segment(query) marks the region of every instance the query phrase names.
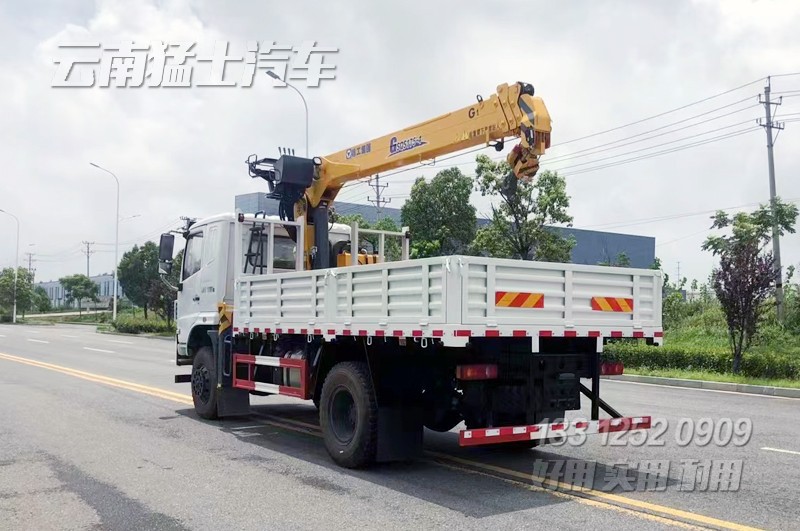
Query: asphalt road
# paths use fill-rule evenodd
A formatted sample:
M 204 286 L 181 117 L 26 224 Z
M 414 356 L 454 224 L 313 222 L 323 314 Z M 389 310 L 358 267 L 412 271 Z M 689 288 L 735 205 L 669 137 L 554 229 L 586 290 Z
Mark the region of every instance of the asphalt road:
M 171 341 L 101 334 L 86 326 L 4 326 L 0 327 L 0 529 L 181 529 L 436 528 L 654 529 L 678 527 L 800 529 L 800 400 L 607 381 L 602 382 L 602 396 L 626 415 L 651 415 L 661 423 L 644 438 L 591 436 L 581 445 L 548 446 L 527 452 L 458 447 L 457 433 L 426 433 L 425 456 L 417 461 L 378 466 L 367 471 L 349 471 L 333 466 L 321 442 L 314 405 L 280 397 L 255 398 L 251 416 L 217 422 L 201 421 L 192 412 L 188 384 L 173 385 L 172 376 L 189 370 L 175 367 Z M 723 419 L 752 419 L 752 433 L 745 445 L 708 443 L 688 433 L 688 427 L 705 418 L 720 428 L 720 443 L 726 440 Z M 725 479 L 734 479 L 742 466 L 738 488 L 725 492 Z M 594 471 L 582 479 L 572 478 L 573 470 Z M 669 474 L 644 473 L 669 464 Z M 608 482 L 622 473 L 627 478 L 615 486 Z M 541 475 L 558 481 L 541 484 Z M 699 464 L 699 474 L 685 460 Z

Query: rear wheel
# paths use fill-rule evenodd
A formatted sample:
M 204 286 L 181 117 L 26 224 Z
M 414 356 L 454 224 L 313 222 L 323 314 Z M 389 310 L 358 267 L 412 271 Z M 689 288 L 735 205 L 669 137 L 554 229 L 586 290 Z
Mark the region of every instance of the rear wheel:
M 192 396 L 195 410 L 199 416 L 206 419 L 213 420 L 218 418 L 217 401 L 218 397 L 216 367 L 213 354 L 211 347 L 205 346 L 198 350 L 194 358 L 191 379 Z
M 375 461 L 377 444 L 378 409 L 376 397 L 368 369 L 365 363 L 355 362 L 344 362 L 334 366 L 328 374 L 324 382 L 320 399 L 320 422 L 326 449 L 336 463 L 347 468 L 357 468 L 367 466 Z

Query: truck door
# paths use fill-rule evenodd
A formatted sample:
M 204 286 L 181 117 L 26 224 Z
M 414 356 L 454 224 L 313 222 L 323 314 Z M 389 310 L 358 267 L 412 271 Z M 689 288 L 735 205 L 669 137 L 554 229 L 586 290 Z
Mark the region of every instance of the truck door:
M 192 232 L 188 237 L 183 259 L 181 278 L 181 289 L 178 295 L 178 317 L 177 315 L 179 353 L 186 355 L 186 344 L 191 330 L 198 318 L 200 310 L 200 281 L 202 265 L 204 236 L 204 230 L 201 228 Z

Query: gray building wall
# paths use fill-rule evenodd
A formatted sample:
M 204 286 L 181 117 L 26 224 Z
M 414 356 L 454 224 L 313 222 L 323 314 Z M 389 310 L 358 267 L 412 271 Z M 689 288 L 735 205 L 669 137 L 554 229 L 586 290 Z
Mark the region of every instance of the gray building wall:
M 650 237 L 563 227 L 551 227 L 566 237 L 572 235 L 576 241 L 571 253 L 571 263 L 594 265 L 601 263 L 613 262 L 620 253 L 625 253 L 630 261 L 631 267 L 640 268 L 650 268 L 655 261 L 655 237 Z M 268 215 L 278 215 L 277 200 L 267 199 L 265 193 L 251 193 L 235 196 L 235 208 L 246 213 L 264 212 Z M 377 212 L 375 206 L 341 202 L 335 202 L 335 208 L 338 212 L 350 215 L 361 214 L 366 221 L 373 222 L 377 220 Z M 401 209 L 385 207 L 381 210 L 383 216 L 393 219 L 399 226 L 401 222 Z M 488 219 L 478 218 L 478 226 L 484 226 L 489 223 Z
M 97 307 L 104 307 L 109 306 L 113 298 L 113 274 L 102 274 L 89 277 L 93 282 L 98 285 L 98 300 Z M 77 308 L 77 302 L 73 302 L 70 306 L 66 302 L 66 297 L 64 288 L 59 281 L 48 281 L 35 284 L 44 288 L 54 308 L 64 308 L 66 307 Z M 121 299 L 124 295 L 121 285 L 118 282 L 118 297 Z M 88 307 L 85 302 L 82 307 Z

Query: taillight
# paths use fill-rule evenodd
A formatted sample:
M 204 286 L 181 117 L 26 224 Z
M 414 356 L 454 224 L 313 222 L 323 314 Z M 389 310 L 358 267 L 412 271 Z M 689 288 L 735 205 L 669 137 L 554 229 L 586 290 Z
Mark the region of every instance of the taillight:
M 624 367 L 622 362 L 601 362 L 600 373 L 602 375 L 622 375 L 624 371 Z
M 468 365 L 458 365 L 456 368 L 456 378 L 460 380 L 483 380 L 496 379 L 498 376 L 498 368 L 496 364 L 472 364 Z

